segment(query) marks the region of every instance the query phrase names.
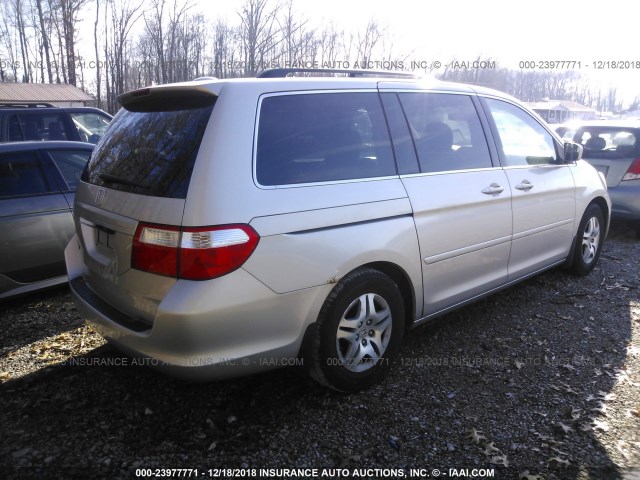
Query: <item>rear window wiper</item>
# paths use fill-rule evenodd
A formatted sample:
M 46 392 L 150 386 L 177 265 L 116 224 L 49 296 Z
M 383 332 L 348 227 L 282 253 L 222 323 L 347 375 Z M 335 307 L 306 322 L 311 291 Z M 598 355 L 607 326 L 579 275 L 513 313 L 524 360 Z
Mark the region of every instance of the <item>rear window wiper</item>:
M 106 183 L 115 184 L 120 184 L 125 185 L 132 186 L 145 189 L 145 190 L 149 190 L 150 187 L 142 184 L 137 183 L 131 180 L 121 177 L 106 173 L 102 173 L 97 176 Z

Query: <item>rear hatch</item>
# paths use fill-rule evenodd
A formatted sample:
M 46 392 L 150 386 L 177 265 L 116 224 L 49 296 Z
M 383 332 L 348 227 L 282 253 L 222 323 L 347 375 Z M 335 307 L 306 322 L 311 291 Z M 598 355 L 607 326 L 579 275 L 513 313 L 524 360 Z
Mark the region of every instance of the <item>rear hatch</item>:
M 86 266 L 83 278 L 87 286 L 96 294 L 112 306 L 134 319 L 149 323 L 153 321 L 158 305 L 166 293 L 176 281 L 176 275 L 151 273 L 132 266 L 132 255 L 135 249 L 134 240 L 144 226 L 162 225 L 165 229 L 177 229 L 181 226 L 186 197 L 195 161 L 217 97 L 204 86 L 160 87 L 127 93 L 119 99 L 123 107 L 113 120 L 103 138 L 96 147 L 84 172 L 76 196 L 74 216 Z M 171 241 L 170 236 L 159 241 Z
M 579 128 L 575 133 L 574 141 L 584 146 L 583 158 L 598 170 L 604 174 L 609 188 L 617 186 L 623 179 L 636 160 L 640 157 L 640 129 L 629 127 L 611 125 L 613 126 L 587 126 Z

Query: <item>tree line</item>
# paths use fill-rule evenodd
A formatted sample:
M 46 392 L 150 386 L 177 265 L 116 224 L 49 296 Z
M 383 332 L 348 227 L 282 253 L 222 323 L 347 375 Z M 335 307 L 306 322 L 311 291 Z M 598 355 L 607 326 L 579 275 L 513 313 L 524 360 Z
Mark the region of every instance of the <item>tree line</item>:
M 293 0 L 244 0 L 233 20 L 208 20 L 192 1 L 169 0 L 75 0 L 0 0 L 0 82 L 63 83 L 74 85 L 95 96 L 97 106 L 111 112 L 118 110 L 117 96 L 127 91 L 149 85 L 183 81 L 205 76 L 221 78 L 250 77 L 267 68 L 292 66 L 305 67 L 407 69 L 413 62 L 407 61 L 414 53 L 399 50 L 389 29 L 372 19 L 359 31 L 345 31 L 331 23 L 319 26 L 295 10 Z M 622 109 L 622 99 L 615 88 L 605 91 L 590 88 L 588 82 L 577 73 L 570 71 L 524 71 L 500 68 L 459 68 L 452 62 L 438 68 L 429 67 L 421 71 L 443 79 L 471 83 L 500 89 L 524 101 L 537 101 L 547 98 L 572 100 L 599 110 L 615 111 Z

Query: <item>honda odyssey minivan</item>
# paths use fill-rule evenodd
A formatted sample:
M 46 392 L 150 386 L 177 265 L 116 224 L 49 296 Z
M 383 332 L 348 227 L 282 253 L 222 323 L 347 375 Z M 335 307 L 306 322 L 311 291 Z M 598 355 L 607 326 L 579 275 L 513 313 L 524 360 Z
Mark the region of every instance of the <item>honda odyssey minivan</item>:
M 83 316 L 114 346 L 179 376 L 195 379 L 213 379 L 246 374 L 302 361 L 316 381 L 339 391 L 364 389 L 381 379 L 412 327 L 555 266 L 565 265 L 578 274 L 588 274 L 597 262 L 609 224 L 610 202 L 602 175 L 581 159 L 581 146 L 562 142 L 541 120 L 509 96 L 486 88 L 417 79 L 405 74 L 347 71 L 304 72 L 304 78 L 289 70 L 275 70 L 253 79 L 205 80 L 151 87 L 127 93 L 118 98 L 122 107 L 95 150 L 80 180 L 74 207 L 76 234 L 65 251 L 71 287 Z

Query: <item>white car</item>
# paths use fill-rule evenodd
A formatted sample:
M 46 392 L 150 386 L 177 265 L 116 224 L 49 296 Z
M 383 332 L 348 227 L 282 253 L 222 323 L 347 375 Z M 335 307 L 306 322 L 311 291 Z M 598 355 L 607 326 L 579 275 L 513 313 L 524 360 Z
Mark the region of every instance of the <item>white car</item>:
M 595 169 L 580 159 L 582 147 L 561 141 L 540 119 L 504 93 L 477 87 L 420 80 L 407 75 L 351 71 L 322 71 L 323 77 L 290 77 L 291 70 L 269 71 L 257 79 L 203 80 L 141 89 L 120 96 L 122 107 L 94 152 L 77 191 L 74 211 L 77 235 L 65 250 L 72 291 L 84 316 L 112 344 L 174 374 L 190 378 L 215 379 L 304 362 L 314 379 L 341 392 L 366 388 L 382 378 L 410 328 L 550 268 L 565 264 L 578 274 L 588 274 L 595 266 L 609 225 L 610 201 L 604 181 Z

